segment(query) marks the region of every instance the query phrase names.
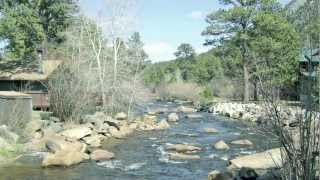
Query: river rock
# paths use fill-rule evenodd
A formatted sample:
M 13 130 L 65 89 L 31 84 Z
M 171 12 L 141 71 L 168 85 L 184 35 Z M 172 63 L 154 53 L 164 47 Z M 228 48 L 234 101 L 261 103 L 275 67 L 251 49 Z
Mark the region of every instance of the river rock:
M 253 146 L 253 144 L 250 140 L 246 139 L 242 139 L 240 140 L 236 140 L 231 142 L 231 144 L 236 145 L 249 146 Z
M 119 129 L 118 131 L 118 129 L 114 127 L 110 127 L 109 130 L 109 132 L 111 136 L 119 139 L 123 139 L 124 138 L 130 134 L 135 130 L 133 129 L 128 125 L 123 125 L 125 126 L 121 126 Z
M 168 153 L 169 159 L 174 160 L 199 160 L 200 158 L 200 156 L 198 155 L 189 155 L 181 153 Z
M 163 130 L 161 129 L 166 129 L 170 128 L 170 126 L 168 122 L 166 121 L 168 120 L 163 119 L 165 120 L 161 120 L 157 125 L 157 129 Z
M 232 173 L 228 172 L 221 172 L 217 170 L 215 170 L 211 172 L 208 175 L 208 180 L 232 180 L 233 178 L 233 177 Z
M 46 121 L 38 119 L 39 120 L 32 120 L 26 124 L 24 131 L 24 135 L 27 137 L 32 137 L 35 132 L 39 131 L 45 127 L 46 123 Z
M 19 136 L 13 132 L 10 131 L 6 125 L 2 125 L 1 127 L 0 125 L 0 137 L 1 137 L 7 141 L 9 143 L 17 143 L 17 142 L 19 138 Z
M 77 141 L 67 141 L 62 137 L 57 136 L 51 138 L 46 141 L 46 147 L 50 152 L 55 153 L 61 151 L 70 151 L 85 152 L 86 148 L 86 145 Z
M 177 111 L 184 113 L 191 113 L 196 112 L 196 109 L 189 107 L 181 106 L 177 108 Z
M 117 113 L 115 116 L 115 119 L 118 120 L 126 120 L 128 117 L 126 113 L 122 112 L 119 112 L 121 113 Z
M 179 117 L 177 113 L 170 113 L 168 116 L 168 121 L 171 122 L 175 122 L 179 120 Z
M 168 109 L 166 108 L 156 108 L 158 109 L 154 109 L 147 112 L 149 113 L 146 114 L 154 116 L 160 114 L 162 114 L 168 111 Z
M 228 150 L 231 148 L 222 140 L 218 141 L 218 142 L 214 144 L 215 149 L 220 150 Z
M 86 154 L 81 152 L 75 151 L 59 151 L 55 153 L 50 153 L 46 155 L 42 162 L 42 166 L 44 167 L 55 166 L 66 166 L 66 167 L 77 164 L 81 163 L 84 160 L 86 160 L 90 157 Z
M 106 160 L 110 160 L 110 159 L 114 158 L 114 153 L 104 150 L 98 149 L 96 150 L 94 150 L 90 155 L 91 160 L 98 161 Z
M 170 151 L 175 151 L 181 153 L 195 153 L 202 150 L 200 149 L 202 148 L 195 146 L 183 144 L 170 144 L 169 146 L 168 144 L 166 149 Z
M 62 135 L 69 138 L 80 139 L 91 134 L 92 132 L 92 131 L 89 127 L 85 126 L 80 126 L 78 127 L 77 127 L 70 129 L 65 130 L 60 133 Z
M 89 136 L 82 138 L 82 139 L 85 143 L 91 147 L 100 147 L 101 145 L 101 139 L 99 135 L 95 135 L 93 136 Z
M 266 169 L 273 168 L 282 167 L 282 161 L 280 148 L 278 148 L 269 150 L 263 152 L 250 155 L 242 156 L 238 157 L 234 159 L 230 160 L 231 167 L 237 168 L 248 167 L 246 168 L 259 169 Z
M 142 120 L 137 120 L 136 122 L 138 125 L 138 130 L 147 131 L 155 130 L 157 128 L 156 117 L 156 116 L 145 115 Z
M 201 119 L 204 117 L 202 115 L 198 114 L 189 114 L 185 116 L 186 118 L 191 119 Z
M 207 133 L 218 133 L 219 131 L 217 129 L 213 128 L 204 128 L 203 131 Z

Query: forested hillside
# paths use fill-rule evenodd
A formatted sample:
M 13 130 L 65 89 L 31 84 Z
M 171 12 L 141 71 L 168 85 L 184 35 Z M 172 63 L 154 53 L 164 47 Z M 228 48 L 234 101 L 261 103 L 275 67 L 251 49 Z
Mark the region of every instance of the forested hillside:
M 205 20 L 208 24 L 207 28 L 203 30 L 202 36 L 206 38 L 204 45 L 213 48 L 209 51 L 201 54 L 189 56 L 177 56 L 177 58 L 171 61 L 152 64 L 146 70 L 144 76 L 145 82 L 149 85 L 155 88 L 167 84 L 178 82 L 191 82 L 210 89 L 211 93 L 218 97 L 248 100 L 257 100 L 259 97 L 259 92 L 258 83 L 260 78 L 272 75 L 272 83 L 279 98 L 294 100 L 298 98 L 298 62 L 301 51 L 305 48 L 316 48 L 319 37 L 319 19 L 316 19 L 316 7 L 301 1 L 294 0 L 285 6 L 276 1 L 269 1 L 233 4 L 228 1 L 222 1 L 226 4 L 229 4 L 232 8 L 219 10 L 208 15 Z M 186 51 L 186 49 L 180 47 L 186 45 L 182 44 L 178 47 L 176 55 L 181 51 Z M 314 14 L 307 16 L 309 12 L 314 12 Z

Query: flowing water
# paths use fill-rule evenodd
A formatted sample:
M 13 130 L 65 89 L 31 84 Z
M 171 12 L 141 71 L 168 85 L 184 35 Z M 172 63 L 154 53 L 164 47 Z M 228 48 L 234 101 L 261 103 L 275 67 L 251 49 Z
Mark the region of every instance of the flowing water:
M 50 168 L 44 169 L 40 167 L 42 153 L 26 155 L 17 162 L 8 166 L 0 167 L 0 179 L 11 180 L 81 180 L 98 180 L 102 179 L 113 180 L 173 180 L 181 179 L 186 180 L 196 180 L 207 179 L 208 172 L 217 169 L 223 169 L 229 164 L 227 160 L 238 155 L 250 154 L 272 147 L 264 137 L 255 133 L 251 127 L 242 123 L 211 114 L 207 113 L 199 113 L 205 118 L 199 119 L 188 119 L 184 118 L 180 119 L 179 123 L 171 124 L 171 128 L 163 131 L 142 132 L 138 132 L 123 140 L 116 140 L 106 145 L 107 149 L 115 153 L 116 157 L 115 160 L 99 162 L 87 162 L 67 168 Z M 165 149 L 167 144 L 183 143 L 194 145 L 201 147 L 202 151 L 197 154 L 202 158 L 199 160 L 189 160 L 173 161 L 168 159 Z M 243 139 L 244 138 L 249 139 L 254 143 L 254 147 L 247 147 L 231 146 L 231 149 L 227 151 L 219 151 L 214 149 L 212 145 L 219 140 L 223 140 L 228 143 L 233 140 Z M 150 103 L 149 106 L 156 107 L 164 107 L 172 109 L 177 105 L 166 103 Z M 220 131 L 216 134 L 210 134 L 203 132 L 203 128 L 207 128 L 212 127 Z M 168 114 L 163 114 L 159 118 L 166 117 Z M 180 114 L 181 118 L 185 114 Z

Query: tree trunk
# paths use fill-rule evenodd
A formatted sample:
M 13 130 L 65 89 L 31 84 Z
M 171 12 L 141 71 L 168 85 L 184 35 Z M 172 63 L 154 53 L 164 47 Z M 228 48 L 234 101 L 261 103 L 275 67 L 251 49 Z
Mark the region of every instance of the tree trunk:
M 247 63 L 244 62 L 243 64 L 244 82 L 243 102 L 246 103 L 250 102 L 249 101 L 249 93 L 250 95 L 249 88 L 249 74 L 247 66 Z
M 259 100 L 258 97 L 258 85 L 256 81 L 254 83 L 254 101 L 258 101 Z

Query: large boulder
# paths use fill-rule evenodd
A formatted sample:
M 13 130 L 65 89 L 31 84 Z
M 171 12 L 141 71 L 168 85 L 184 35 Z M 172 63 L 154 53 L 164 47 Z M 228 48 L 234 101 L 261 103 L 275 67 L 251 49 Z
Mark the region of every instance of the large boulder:
M 114 158 L 114 153 L 104 150 L 98 149 L 96 150 L 94 150 L 90 155 L 90 159 L 96 161 L 109 160 L 113 158 Z
M 246 139 L 242 139 L 240 140 L 236 140 L 231 142 L 231 144 L 235 145 L 248 146 L 253 146 L 253 144 L 250 140 Z
M 80 126 L 76 127 L 62 131 L 60 134 L 66 137 L 76 139 L 80 139 L 91 134 L 92 132 L 91 128 L 90 128 L 87 126 Z
M 234 159 L 230 160 L 231 167 L 238 168 L 247 167 L 245 168 L 260 169 L 266 169 L 273 168 L 282 167 L 282 163 L 281 152 L 280 148 L 276 148 L 274 149 L 268 150 L 263 152 L 250 155 L 242 156 L 238 157 Z
M 126 120 L 128 117 L 126 113 L 122 112 L 119 112 L 121 113 L 117 113 L 115 116 L 115 119 L 118 120 Z
M 199 160 L 200 158 L 200 156 L 198 155 L 191 155 L 180 153 L 176 153 L 176 152 L 174 153 L 168 153 L 169 159 L 174 160 Z
M 177 113 L 170 113 L 168 116 L 168 121 L 171 122 L 175 122 L 179 120 L 179 117 Z
M 42 166 L 44 167 L 55 166 L 63 166 L 67 167 L 73 165 L 78 164 L 85 160 L 89 159 L 89 156 L 86 154 L 82 152 L 74 151 L 59 151 L 55 153 L 50 153 L 46 155 L 42 162 Z
M 1 137 L 7 141 L 9 143 L 17 143 L 17 142 L 19 138 L 19 136 L 13 132 L 10 131 L 6 125 L 2 125 L 1 127 L 0 125 L 0 137 Z
M 218 141 L 218 142 L 214 144 L 214 148 L 218 150 L 228 150 L 231 148 L 222 140 Z
M 110 127 L 109 130 L 109 132 L 111 136 L 119 139 L 123 139 L 124 138 L 130 134 L 133 133 L 134 129 L 131 129 L 133 128 L 129 126 L 131 125 L 124 125 L 122 126 L 118 129 L 114 127 Z
M 55 153 L 61 151 L 70 151 L 85 152 L 86 148 L 86 145 L 77 141 L 67 141 L 62 137 L 56 136 L 56 137 L 48 139 L 46 142 L 46 146 L 47 150 L 53 153 Z
M 171 145 L 167 145 L 166 149 L 170 151 L 175 151 L 181 153 L 195 153 L 202 150 L 200 149 L 202 148 L 195 146 L 183 144 L 169 144 Z
M 196 109 L 189 107 L 183 106 L 181 106 L 177 108 L 178 113 L 179 112 L 186 113 L 191 113 L 196 112 Z
M 85 142 L 85 143 L 91 147 L 100 147 L 101 145 L 101 136 L 97 135 L 92 135 L 94 136 L 88 136 L 81 139 Z

